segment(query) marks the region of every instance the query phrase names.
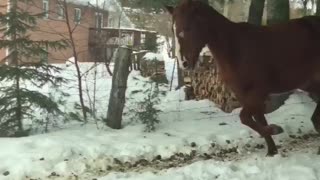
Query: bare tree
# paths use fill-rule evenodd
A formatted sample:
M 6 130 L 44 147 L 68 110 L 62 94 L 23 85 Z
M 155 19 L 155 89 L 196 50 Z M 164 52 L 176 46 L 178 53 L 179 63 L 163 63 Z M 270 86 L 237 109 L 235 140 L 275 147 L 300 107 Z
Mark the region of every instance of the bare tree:
M 79 97 L 82 113 L 83 117 L 85 122 L 87 122 L 87 109 L 84 102 L 83 93 L 82 76 L 81 71 L 79 65 L 79 53 L 77 50 L 76 43 L 74 37 L 74 33 L 76 29 L 78 26 L 78 24 L 72 25 L 70 21 L 70 18 L 68 10 L 68 4 L 66 0 L 63 0 L 63 4 L 65 16 L 65 21 L 67 28 L 68 34 L 68 38 L 70 45 L 72 49 L 72 53 L 74 58 L 74 62 L 76 69 L 77 74 L 78 86 Z
M 303 14 L 304 16 L 308 15 L 309 11 L 308 10 L 308 5 L 309 1 L 313 6 L 313 0 L 301 0 L 303 5 Z

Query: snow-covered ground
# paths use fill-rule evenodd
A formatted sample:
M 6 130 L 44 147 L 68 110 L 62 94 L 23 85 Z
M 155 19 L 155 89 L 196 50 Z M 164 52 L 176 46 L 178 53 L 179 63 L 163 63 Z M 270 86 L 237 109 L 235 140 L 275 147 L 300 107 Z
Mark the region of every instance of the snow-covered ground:
M 163 85 L 159 88 L 167 93 L 161 97 L 161 102 L 157 107 L 163 111 L 159 113 L 160 124 L 156 125 L 156 131 L 150 133 L 144 132 L 144 125 L 139 122 L 130 120 L 131 109 L 146 96 L 145 90 L 151 86 L 147 79 L 140 76 L 138 72 L 132 71 L 129 77 L 124 118 L 124 128 L 120 130 L 114 130 L 107 127 L 100 121 L 96 122 L 91 120 L 86 124 L 71 120 L 63 123 L 60 119 L 57 127 L 51 127 L 49 133 L 40 134 L 38 130 L 33 136 L 18 138 L 0 138 L 0 179 L 9 180 L 38 179 L 79 179 L 88 180 L 92 179 L 107 180 L 217 180 L 316 180 L 320 179 L 320 156 L 317 155 L 320 137 L 316 135 L 310 120 L 315 104 L 304 92 L 297 92 L 290 96 L 284 105 L 276 111 L 267 115 L 268 121 L 282 126 L 286 132 L 273 138 L 279 146 L 280 154 L 274 157 L 265 157 L 264 139 L 260 137 L 250 129 L 240 123 L 238 116 L 240 108 L 229 114 L 223 112 L 208 100 L 194 101 L 184 101 L 184 89 L 169 91 L 169 85 Z M 98 65 L 97 70 L 96 96 L 97 102 L 96 106 L 99 117 L 105 117 L 111 88 L 111 78 L 103 65 Z M 78 102 L 76 81 L 74 67 L 70 65 L 59 65 L 64 69 L 61 75 L 69 79 L 69 83 L 59 88 L 63 91 L 69 93 L 71 97 L 64 97 L 66 103 L 62 108 L 66 113 L 74 111 L 73 103 Z M 89 72 L 84 78 L 85 92 L 89 91 L 90 97 L 85 94 L 85 102 L 89 103 L 93 96 L 92 92 L 94 88 L 94 70 L 91 70 L 93 63 L 83 63 L 81 66 L 82 72 Z M 170 81 L 172 74 L 176 80 L 176 73 L 172 73 L 173 62 L 164 52 L 162 55 L 165 61 L 168 80 Z M 58 93 L 49 87 L 40 90 L 58 97 Z
M 182 92 L 172 92 L 164 99 L 162 108 L 163 112 L 160 116 L 161 124 L 157 127 L 157 131 L 152 133 L 143 132 L 143 125 L 139 124 L 128 125 L 121 130 L 113 130 L 100 125 L 99 129 L 93 124 L 81 125 L 75 124 L 64 129 L 49 133 L 20 138 L 0 138 L 1 149 L 0 154 L 0 179 L 18 180 L 31 178 L 50 179 L 89 179 L 98 178 L 103 180 L 120 179 L 178 179 L 207 180 L 211 179 L 226 180 L 234 179 L 243 180 L 255 179 L 262 180 L 317 180 L 320 176 L 320 156 L 316 155 L 318 150 L 319 138 L 315 136 L 305 144 L 306 139 L 292 138 L 306 134 L 315 133 L 309 119 L 315 105 L 302 93 L 293 94 L 283 107 L 268 116 L 270 122 L 278 124 L 285 128 L 285 133 L 275 137 L 277 144 L 282 145 L 281 150 L 286 150 L 285 156 L 265 157 L 266 149 L 257 149 L 257 145 L 264 144 L 264 140 L 256 135 L 253 131 L 240 124 L 237 111 L 231 114 L 225 114 L 208 101 L 202 101 L 176 102 L 169 106 L 167 103 Z M 163 168 L 154 168 L 142 167 L 135 169 L 131 166 L 142 159 L 151 163 L 156 158 L 161 161 L 170 163 L 170 159 L 177 153 L 182 153 L 184 157 L 195 152 L 195 159 L 204 153 L 212 155 L 213 160 L 205 160 L 191 161 L 183 167 Z M 230 156 L 218 156 L 219 153 L 233 149 L 235 149 Z M 289 149 L 291 142 L 299 144 L 295 149 Z M 123 164 L 123 169 L 116 169 Z

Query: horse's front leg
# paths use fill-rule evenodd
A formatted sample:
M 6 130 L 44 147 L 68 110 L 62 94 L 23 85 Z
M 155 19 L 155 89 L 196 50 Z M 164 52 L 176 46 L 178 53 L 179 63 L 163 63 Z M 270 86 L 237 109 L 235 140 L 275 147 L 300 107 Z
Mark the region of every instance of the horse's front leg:
M 243 108 L 240 113 L 240 119 L 243 124 L 246 125 L 257 132 L 258 133 L 263 137 L 280 134 L 281 132 L 282 134 L 283 130 L 280 126 L 273 124 L 269 125 L 265 125 L 259 121 L 259 122 L 254 121 L 252 117 L 253 116 L 258 113 L 253 112 L 248 109 L 244 107 Z
M 268 125 L 263 113 L 261 112 L 264 112 L 260 110 L 259 106 L 255 106 L 251 108 L 244 106 L 240 114 L 240 116 L 241 122 L 254 130 L 258 133 L 263 137 L 265 138 L 267 145 L 268 150 L 267 155 L 267 156 L 271 156 L 275 154 L 277 154 L 277 149 L 275 144 L 271 136 L 271 135 L 275 135 L 279 134 L 283 132 L 283 130 L 280 126 L 274 125 Z M 254 121 L 252 117 L 254 117 L 256 121 Z
M 274 141 L 272 137 L 272 136 L 269 135 L 264 137 L 267 145 L 268 150 L 267 151 L 267 156 L 272 156 L 278 153 L 278 151 Z M 259 123 L 260 123 L 265 126 L 268 126 L 268 124 L 266 119 L 263 113 L 258 113 L 254 115 L 254 119 Z

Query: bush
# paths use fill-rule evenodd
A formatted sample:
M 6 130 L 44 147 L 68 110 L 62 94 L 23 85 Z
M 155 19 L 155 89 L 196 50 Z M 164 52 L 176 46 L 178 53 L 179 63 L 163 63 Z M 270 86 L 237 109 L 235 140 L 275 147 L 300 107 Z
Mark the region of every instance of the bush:
M 142 101 L 137 103 L 137 108 L 133 110 L 135 114 L 132 118 L 141 121 L 145 126 L 145 132 L 151 132 L 156 130 L 156 125 L 160 123 L 159 117 L 158 117 L 160 112 L 163 112 L 157 108 L 156 105 L 160 103 L 160 95 L 163 94 L 159 89 L 158 85 L 155 83 L 150 82 L 152 88 L 148 88 L 145 92 L 149 95 L 142 100 Z

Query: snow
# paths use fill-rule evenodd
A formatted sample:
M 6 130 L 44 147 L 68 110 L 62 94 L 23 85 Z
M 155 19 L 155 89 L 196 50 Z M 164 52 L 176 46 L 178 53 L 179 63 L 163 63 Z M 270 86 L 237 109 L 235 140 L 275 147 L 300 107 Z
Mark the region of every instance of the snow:
M 67 0 L 67 2 L 68 2 L 85 6 L 87 6 L 89 3 L 94 6 L 97 6 L 102 9 L 109 11 L 109 17 L 107 18 L 111 19 L 109 26 L 114 27 L 118 27 L 118 23 L 120 17 L 121 19 L 120 27 L 127 28 L 134 28 L 134 25 L 130 20 L 123 12 L 122 8 L 117 0 Z
M 93 124 L 82 125 L 73 124 L 63 129 L 54 131 L 50 133 L 21 138 L 0 138 L 1 147 L 0 160 L 0 173 L 10 172 L 6 179 L 23 179 L 25 176 L 44 179 L 54 172 L 64 179 L 75 174 L 80 177 L 95 177 L 94 170 L 105 170 L 114 163 L 114 157 L 123 162 L 134 162 L 143 158 L 151 161 L 156 155 L 161 155 L 163 159 L 168 158 L 177 152 L 188 153 L 195 149 L 199 153 L 207 153 L 211 151 L 217 151 L 222 148 L 238 147 L 239 157 L 243 156 L 247 158 L 235 162 L 229 161 L 225 162 L 212 160 L 196 162 L 181 168 L 173 168 L 161 171 L 156 174 L 147 171 L 143 172 L 132 172 L 124 173 L 112 172 L 101 178 L 101 180 L 124 179 L 188 179 L 192 180 L 199 179 L 203 180 L 210 179 L 228 180 L 232 179 L 245 180 L 257 179 L 259 173 L 259 180 L 275 179 L 284 180 L 300 180 L 303 176 L 303 180 L 315 180 L 319 177 L 320 157 L 314 154 L 317 149 L 311 149 L 306 153 L 293 153 L 286 157 L 277 156 L 272 158 L 265 157 L 265 149 L 260 151 L 244 149 L 246 144 L 253 145 L 265 142 L 251 130 L 239 123 L 238 113 L 226 114 L 217 109 L 214 104 L 208 101 L 175 101 L 183 92 L 175 91 L 170 93 L 162 102 L 161 107 L 163 111 L 160 116 L 161 124 L 157 127 L 157 131 L 153 133 L 144 133 L 142 124 L 133 124 L 125 126 L 123 130 L 112 130 L 99 124 L 99 129 Z M 284 134 L 275 137 L 278 144 L 289 140 L 289 135 L 298 134 L 300 128 L 303 133 L 314 132 L 309 119 L 314 105 L 304 93 L 298 92 L 290 97 L 286 104 L 277 111 L 268 115 L 269 121 L 283 126 L 285 130 Z M 190 147 L 191 142 L 196 142 L 197 147 Z M 215 148 L 211 148 L 212 143 L 216 144 Z M 223 126 L 218 124 L 223 123 L 228 123 Z M 303 128 L 300 121 L 304 121 Z M 0 175 L 0 179 L 5 177 Z
M 178 76 L 178 72 L 177 74 L 178 69 L 176 68 L 178 68 L 176 60 L 172 57 L 170 57 L 168 52 L 169 52 L 172 45 L 173 44 L 169 43 L 173 41 L 170 38 L 168 43 L 165 39 L 165 37 L 161 36 L 162 37 L 158 38 L 159 44 L 162 44 L 162 46 L 160 46 L 160 50 L 158 50 L 162 53 L 160 53 L 163 58 L 165 62 L 165 64 L 166 76 L 169 81 L 173 80 L 172 84 L 174 88 L 178 86 L 178 80 L 177 82 Z
M 109 27 L 105 28 L 102 29 L 113 29 L 120 30 L 118 29 L 125 31 L 136 31 L 145 32 L 154 33 L 158 33 L 156 31 L 144 30 L 146 29 L 132 28 L 129 27 L 125 28 L 127 27 L 122 28 L 114 27 Z
M 117 1 L 113 0 L 67 0 L 67 2 L 77 4 L 86 6 L 90 3 L 92 5 L 96 6 L 98 4 L 99 7 L 102 8 L 103 8 L 109 11 L 118 11 L 120 7 L 121 8 L 119 3 Z M 106 5 L 103 7 L 101 6 Z
M 303 1 L 299 0 L 290 0 L 291 4 L 290 2 L 292 8 L 296 9 L 301 8 L 299 9 L 304 8 Z M 315 11 L 312 6 L 312 2 L 310 1 L 308 1 L 307 4 L 307 9 L 312 9 L 315 13 Z
M 279 124 L 286 131 L 282 134 L 274 137 L 277 144 L 281 145 L 280 154 L 273 157 L 265 157 L 266 149 L 256 149 L 257 145 L 264 144 L 264 139 L 260 137 L 252 130 L 240 123 L 239 116 L 239 108 L 228 114 L 223 112 L 213 103 L 207 100 L 195 101 L 184 101 L 184 89 L 169 91 L 168 85 L 161 85 L 160 89 L 166 91 L 166 95 L 161 96 L 161 101 L 157 107 L 163 111 L 159 113 L 160 124 L 156 125 L 156 131 L 149 133 L 144 132 L 144 125 L 138 121 L 129 119 L 132 114 L 131 109 L 148 94 L 144 91 L 150 86 L 148 79 L 140 76 L 140 72 L 132 71 L 129 76 L 123 120 L 124 129 L 114 130 L 105 126 L 102 121 L 89 120 L 87 124 L 71 120 L 65 122 L 58 117 L 54 117 L 55 121 L 59 122 L 57 126 L 50 126 L 48 133 L 33 132 L 33 136 L 18 138 L 0 138 L 0 180 L 43 179 L 68 179 L 131 180 L 272 180 L 318 180 L 320 176 L 320 157 L 317 152 L 320 145 L 319 136 L 313 136 L 312 138 L 292 139 L 292 136 L 303 137 L 310 134 L 315 134 L 310 118 L 315 108 L 315 103 L 302 91 L 297 91 L 286 101 L 284 105 L 274 112 L 266 115 L 269 123 Z M 105 117 L 107 110 L 112 78 L 108 74 L 103 63 L 96 66 L 97 117 Z M 64 65 L 58 65 L 64 70 L 60 75 L 70 80 L 67 84 L 58 88 L 63 91 L 69 93 L 70 97 L 64 97 L 66 104 L 62 106 L 65 113 L 76 111 L 72 105 L 78 101 L 76 76 L 72 58 Z M 93 78 L 95 73 L 93 63 L 80 63 L 81 72 L 86 72 L 83 81 L 85 90 L 92 98 L 94 86 Z M 176 83 L 176 71 L 172 73 L 174 61 L 167 53 L 168 48 L 165 43 L 160 49 L 160 54 L 155 54 L 151 56 L 162 56 L 165 62 L 167 78 L 171 79 L 172 74 Z M 144 159 L 151 162 L 160 155 L 163 161 L 161 167 L 146 166 L 117 170 L 118 165 L 133 164 Z M 171 162 L 170 158 L 178 153 L 189 154 L 196 153 L 194 160 L 187 162 L 180 162 L 171 167 L 167 167 Z M 212 155 L 220 153 L 233 147 L 237 151 L 223 157 L 215 156 L 209 160 L 201 158 L 204 153 Z M 61 95 L 48 86 L 39 91 L 51 94 L 57 98 Z M 89 104 L 90 100 L 85 94 L 85 102 Z
M 162 54 L 150 52 L 149 52 L 145 54 L 143 58 L 143 59 L 153 61 L 153 60 L 160 61 L 164 61 L 164 59 L 162 55 Z

